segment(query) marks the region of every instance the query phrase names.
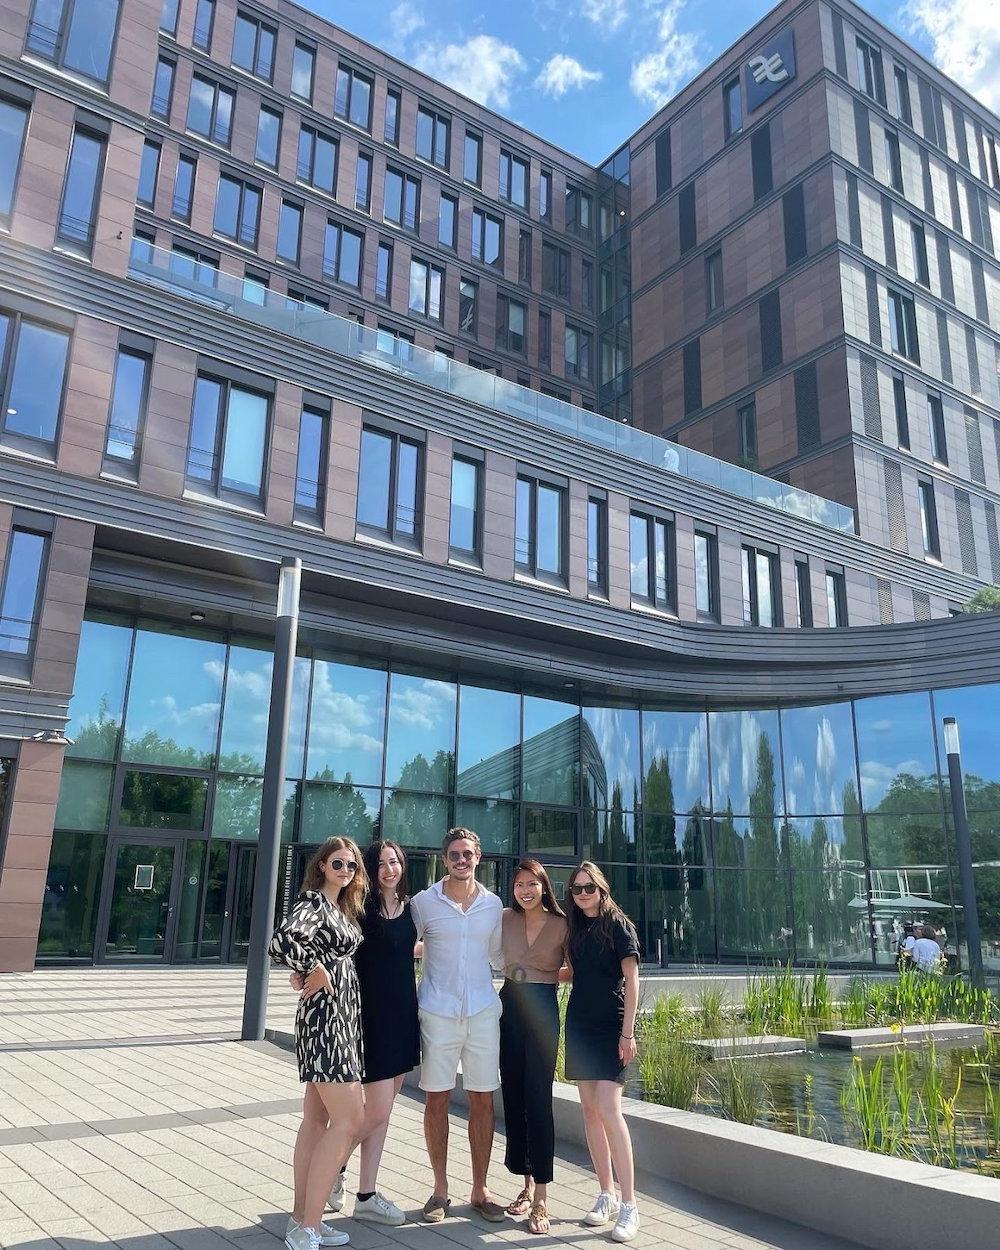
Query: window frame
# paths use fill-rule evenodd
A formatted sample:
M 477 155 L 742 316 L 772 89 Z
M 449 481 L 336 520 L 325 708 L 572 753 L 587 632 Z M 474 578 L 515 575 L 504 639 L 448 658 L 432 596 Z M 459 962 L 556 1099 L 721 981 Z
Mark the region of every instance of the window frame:
M 130 334 L 122 334 L 117 347 L 102 460 L 102 472 L 109 469 L 119 473 L 124 472 L 134 479 L 138 473 L 138 468 L 141 461 L 145 424 L 148 412 L 148 404 L 154 355 L 154 343 L 150 340 L 139 339 Z M 144 362 L 144 373 L 137 417 L 132 455 L 128 458 L 114 454 L 109 449 L 115 405 L 115 396 L 118 384 L 118 364 L 123 354 Z
M 737 75 L 724 83 L 722 88 L 723 100 L 724 140 L 727 143 L 742 133 L 744 126 L 740 76 Z M 736 115 L 734 119 L 733 100 L 736 104 Z
M 157 59 L 154 75 L 150 106 L 150 116 L 169 122 L 173 104 L 173 98 L 176 81 L 177 62 L 175 58 L 161 53 Z M 157 107 L 157 89 L 159 73 L 161 66 L 169 70 L 169 86 L 161 109 Z
M 0 92 L 0 104 L 5 104 L 13 109 L 23 111 L 24 116 L 18 155 L 11 173 L 10 198 L 10 210 L 5 213 L 0 212 L 0 229 L 9 229 L 14 215 L 25 148 L 32 113 L 33 93 L 29 92 L 26 98 L 22 98 L 3 88 Z
M 721 246 L 708 253 L 705 257 L 706 311 L 706 319 L 711 317 L 723 310 L 724 306 L 724 295 L 722 257 L 722 250 Z M 713 300 L 713 291 L 718 292 Z
M 215 207 L 213 213 L 213 235 L 218 235 L 238 245 L 256 251 L 259 239 L 261 214 L 264 194 L 263 186 L 221 167 L 217 186 Z M 238 187 L 238 195 L 235 228 L 235 234 L 220 228 L 218 220 L 221 188 L 224 181 L 230 183 Z M 248 192 L 256 193 L 257 205 L 252 240 L 248 241 L 243 232 L 246 197 Z
M 501 147 L 498 160 L 498 197 L 500 201 L 527 212 L 530 199 L 530 159 L 518 155 L 509 148 Z M 524 183 L 524 197 L 523 201 L 514 197 L 515 179 L 515 165 L 523 171 Z
M 905 377 L 899 370 L 893 370 L 891 376 L 893 391 L 894 413 L 896 426 L 897 444 L 901 449 L 910 450 L 911 445 L 905 383 Z
M 254 155 L 255 164 L 259 164 L 271 171 L 277 171 L 280 163 L 281 145 L 283 135 L 284 115 L 282 111 L 262 100 L 258 110 L 258 119 Z M 266 114 L 277 119 L 277 131 L 275 141 L 275 149 L 273 162 L 261 156 L 260 151 L 261 129 L 261 119 Z
M 910 232 L 916 284 L 929 291 L 931 289 L 930 280 L 929 262 L 926 241 L 926 235 L 923 222 L 916 218 L 910 217 Z
M 572 293 L 572 252 L 551 240 L 543 238 L 541 266 L 541 289 L 543 293 L 566 302 L 570 302 Z M 550 276 L 552 285 L 547 285 Z M 552 263 L 547 263 L 550 256 Z
M 332 198 L 336 197 L 340 168 L 340 138 L 334 133 L 321 129 L 310 122 L 303 122 L 300 126 L 298 143 L 296 153 L 296 181 Z M 328 188 L 316 181 L 317 151 L 320 141 L 332 145 L 333 153 L 332 186 Z M 303 145 L 307 145 L 307 161 L 303 159 Z
M 33 310 L 26 312 L 21 301 L 7 295 L 0 305 L 0 315 L 8 317 L 8 330 L 0 357 L 0 446 L 54 461 L 60 441 L 74 340 L 73 325 L 49 316 L 37 316 Z M 8 430 L 6 424 L 8 416 L 18 348 L 20 344 L 22 328 L 25 322 L 32 326 L 63 335 L 66 341 L 63 377 L 51 440 Z
M 245 508 L 263 509 L 267 497 L 274 415 L 274 392 L 265 380 L 206 360 L 199 363 L 191 402 L 184 477 L 185 490 Z M 230 397 L 234 388 L 254 395 L 266 401 L 266 411 L 260 489 L 256 495 L 223 486 L 221 478 L 230 420 Z M 194 413 L 197 400 L 197 382 L 202 378 L 219 384 L 221 388 L 215 435 L 215 446 L 212 450 L 213 469 L 211 481 L 205 478 L 190 476 L 190 461 L 194 431 Z
M 608 597 L 609 529 L 608 514 L 608 500 L 605 492 L 593 488 L 588 491 L 587 512 L 587 584 L 588 596 L 595 596 L 604 599 Z M 596 538 L 597 554 L 593 553 L 592 508 L 596 517 Z
M 394 246 L 391 240 L 379 239 L 376 248 L 376 263 L 374 292 L 376 299 L 391 305 L 393 275 L 394 253 Z M 387 255 L 388 259 L 385 268 L 385 282 L 382 281 L 382 255 Z
M 901 157 L 901 150 L 898 133 L 894 128 L 888 126 L 884 128 L 884 135 L 886 158 L 890 187 L 898 193 L 905 195 Z
M 478 339 L 478 325 L 480 286 L 478 279 L 461 274 L 459 281 L 459 322 L 458 329 L 460 334 L 467 335 L 471 338 Z M 468 298 L 463 289 L 468 286 L 474 288 L 474 296 L 472 300 L 472 323 L 470 328 L 464 326 L 462 314 L 462 300 Z
M 920 361 L 919 344 L 915 301 L 912 296 L 890 285 L 887 289 L 887 299 L 890 329 L 890 343 L 893 353 L 919 365 Z
M 471 259 L 492 270 L 504 271 L 505 239 L 504 218 L 481 207 L 474 207 L 472 215 L 472 228 Z M 498 234 L 498 253 L 495 260 L 487 260 L 485 247 L 489 224 L 496 225 Z M 477 248 L 477 228 L 479 239 Z
M 383 222 L 412 235 L 419 235 L 421 211 L 421 180 L 419 176 L 390 165 L 386 167 L 383 183 Z M 398 220 L 388 215 L 389 198 L 386 190 L 390 177 L 400 179 L 400 194 L 399 198 L 400 216 Z M 415 188 L 413 218 L 412 224 L 408 219 L 407 207 L 408 191 L 410 187 Z
M 171 217 L 189 224 L 192 215 L 195 190 L 198 168 L 198 155 L 182 150 L 178 154 L 178 160 L 175 170 L 174 183 L 171 192 Z M 191 172 L 189 193 L 187 199 L 185 212 L 178 212 L 178 180 L 182 164 L 186 170 L 190 168 Z
M 195 7 L 195 17 L 192 32 L 192 47 L 210 54 L 217 8 L 216 0 L 197 0 Z M 199 18 L 201 17 L 203 5 L 207 6 L 210 14 L 207 32 L 201 42 L 198 38 L 199 28 Z
M 195 135 L 227 151 L 231 149 L 237 100 L 237 91 L 219 80 L 196 72 L 192 77 L 192 83 L 199 81 L 211 87 L 213 91 L 213 98 L 210 113 L 208 134 L 193 128 L 190 123 L 193 94 L 189 94 L 187 115 L 185 119 L 185 132 Z M 231 97 L 231 108 L 229 126 L 225 141 L 218 137 L 219 100 L 223 92 Z
M 400 134 L 402 107 L 402 92 L 400 88 L 390 85 L 386 92 L 386 102 L 383 117 L 383 141 L 393 148 L 398 149 L 400 145 Z M 395 104 L 394 116 L 394 124 L 390 131 L 389 118 L 390 114 L 389 105 L 391 99 Z
M 694 595 L 697 620 L 719 622 L 720 610 L 719 573 L 719 553 L 717 532 L 713 529 L 696 524 L 694 528 Z M 707 547 L 706 562 L 708 584 L 707 588 L 709 606 L 706 610 L 699 606 L 699 571 L 697 551 L 699 540 L 705 541 Z
M 918 502 L 921 524 L 923 553 L 924 558 L 940 562 L 941 558 L 940 533 L 937 515 L 935 491 L 932 479 L 922 476 L 917 479 Z
M 325 504 L 328 482 L 331 413 L 329 400 L 304 393 L 300 407 L 296 453 L 296 469 L 293 502 L 293 522 L 323 527 L 325 515 Z M 299 484 L 301 477 L 302 431 L 302 417 L 307 412 L 321 419 L 322 429 L 316 491 L 317 500 L 315 508 L 299 503 Z
M 846 628 L 848 624 L 848 612 L 845 571 L 841 568 L 832 568 L 827 566 L 825 573 L 825 586 L 828 614 L 828 628 Z
M 352 290 L 360 291 L 363 287 L 365 234 L 332 217 L 328 217 L 324 230 L 324 241 L 321 265 L 321 271 L 323 278 L 337 283 Z M 354 236 L 358 241 L 358 279 L 356 283 L 347 281 L 341 276 L 344 233 Z M 337 231 L 337 240 L 333 267 L 328 264 L 328 251 L 327 244 L 331 229 Z
M 481 189 L 482 183 L 483 159 L 483 133 L 466 128 L 463 146 L 463 181 L 467 184 Z M 469 148 L 470 140 L 475 146 L 476 159 L 475 164 L 475 179 L 469 177 Z
M 797 628 L 814 628 L 814 616 L 812 604 L 811 571 L 808 559 L 796 558 L 794 562 L 795 574 Z
M 755 395 L 736 406 L 737 430 L 742 467 L 754 470 L 759 467 L 759 452 L 758 445 Z M 752 429 L 752 438 L 748 436 Z M 750 413 L 750 421 L 746 415 Z
M 374 154 L 370 150 L 359 148 L 356 161 L 355 168 L 354 208 L 358 211 L 370 215 L 372 187 L 374 168 Z M 362 186 L 361 177 L 363 169 L 367 170 L 365 181 Z
M 515 575 L 562 589 L 568 586 L 568 575 L 569 483 L 564 479 L 534 468 L 518 465 L 515 482 L 515 514 L 514 559 Z M 560 499 L 560 533 L 558 537 L 559 569 L 556 573 L 538 566 L 538 496 L 540 487 L 558 492 Z M 518 560 L 517 544 L 518 540 L 517 509 L 518 484 L 524 482 L 528 488 L 528 559 Z
M 443 267 L 418 255 L 411 254 L 407 306 L 408 314 L 440 324 L 444 322 L 446 272 Z M 416 309 L 411 305 L 415 266 L 424 268 L 423 283 L 423 309 Z M 438 280 L 439 291 L 437 316 L 432 311 L 432 295 L 435 275 Z
M 278 227 L 275 243 L 275 254 L 276 262 L 291 265 L 298 267 L 301 259 L 302 233 L 304 221 L 304 205 L 283 195 L 279 206 Z M 293 210 L 297 213 L 296 252 L 294 258 L 280 252 L 281 230 L 281 220 L 286 208 Z
M 677 614 L 677 577 L 676 526 L 674 514 L 654 509 L 648 509 L 632 504 L 629 510 L 630 599 L 632 607 L 638 605 L 672 615 Z M 646 594 L 637 592 L 632 581 L 631 566 L 635 559 L 633 540 L 635 536 L 633 522 L 642 522 L 645 530 Z M 655 569 L 658 527 L 663 527 L 665 570 L 663 590 L 661 594 Z
M 300 38 L 295 38 L 293 49 L 289 93 L 291 98 L 304 102 L 311 106 L 314 98 L 315 88 L 317 49 L 314 45 L 309 44 Z M 300 50 L 310 55 L 309 95 L 304 95 L 294 90 L 296 55 Z
M 415 152 L 416 158 L 425 162 L 435 168 L 447 172 L 450 164 L 451 117 L 423 101 L 418 101 L 415 128 Z M 426 154 L 421 151 L 421 123 L 422 117 L 429 119 L 430 125 L 430 151 Z M 444 133 L 444 145 L 443 159 L 438 161 L 439 131 Z
M 56 245 L 61 249 L 89 259 L 91 255 L 100 214 L 100 204 L 107 165 L 109 135 L 102 129 L 91 125 L 85 120 L 77 119 L 74 125 L 62 183 L 56 233 Z M 91 219 L 88 224 L 85 240 L 65 232 L 64 222 L 70 170 L 77 138 L 80 134 L 100 145 L 100 153 L 91 202 Z
M 552 218 L 553 183 L 551 170 L 543 167 L 540 171 L 539 184 L 539 219 L 551 224 Z
M 16 508 L 7 538 L 0 590 L 0 623 L 7 619 L 3 613 L 13 565 L 12 558 L 17 534 L 24 534 L 43 539 L 43 545 L 31 617 L 23 621 L 30 626 L 26 651 L 22 653 L 0 647 L 0 674 L 8 678 L 31 679 L 45 599 L 46 584 L 51 562 L 54 524 L 50 518 Z
M 358 468 L 357 491 L 358 505 L 361 499 L 361 477 L 364 454 L 364 434 L 368 432 L 391 440 L 387 505 L 388 529 L 359 521 L 357 507 L 355 513 L 356 534 L 371 538 L 420 553 L 423 542 L 423 525 L 425 509 L 426 447 L 420 431 L 383 419 L 374 419 L 366 414 L 363 423 Z M 399 533 L 398 525 L 399 449 L 403 442 L 416 449 L 414 534 Z M 390 331 L 398 341 L 412 343 L 412 339 L 401 338 L 401 334 Z
M 913 127 L 912 103 L 910 98 L 908 73 L 906 67 L 894 61 L 893 66 L 893 76 L 896 105 L 896 115 L 899 121 L 911 128 Z
M 438 229 L 438 244 L 452 252 L 457 252 L 457 243 L 459 208 L 459 202 L 458 197 L 442 190 L 439 196 Z M 451 206 L 451 231 L 449 240 L 443 237 L 444 218 L 442 210 L 446 203 Z
M 592 333 L 582 326 L 573 324 L 567 321 L 565 325 L 564 368 L 564 377 L 577 379 L 587 382 L 592 380 L 594 350 Z M 571 362 L 569 355 L 570 334 L 576 334 L 576 362 Z M 585 360 L 586 368 L 582 367 Z
M 928 391 L 927 396 L 928 426 L 932 461 L 945 467 L 949 466 L 949 458 L 947 440 L 947 430 L 945 420 L 942 396 L 938 392 Z
M 136 202 L 139 206 L 151 209 L 154 207 L 158 188 L 162 146 L 156 139 L 147 136 L 144 138 L 140 162 L 140 172 L 137 187 Z M 145 175 L 146 153 L 155 149 L 155 162 L 152 175 L 152 190 L 147 198 L 143 193 L 143 180 Z
M 483 558 L 484 511 L 485 495 L 485 458 L 482 452 L 455 443 L 452 450 L 451 491 L 449 501 L 449 559 L 464 563 L 471 563 L 481 567 Z M 473 549 L 458 547 L 451 541 L 454 533 L 454 475 L 456 463 L 467 464 L 475 469 L 475 498 L 473 522 Z
M 781 597 L 780 555 L 772 548 L 744 542 L 741 546 L 741 578 L 743 590 L 743 624 L 755 628 L 781 628 L 783 624 L 783 613 Z M 760 617 L 759 557 L 767 559 L 772 619 L 770 623 L 762 623 Z
M 334 84 L 334 100 L 333 115 L 342 121 L 367 133 L 371 134 L 375 87 L 374 76 L 356 68 L 348 62 L 338 61 Z M 360 80 L 368 84 L 368 99 L 367 120 L 363 125 L 352 118 L 355 87 L 355 81 Z M 340 81 L 342 73 L 348 77 L 346 108 L 344 112 L 339 111 L 338 102 L 340 94 Z
M 861 36 L 856 34 L 856 52 L 859 86 L 859 91 L 886 109 L 887 105 L 885 88 L 884 65 L 881 49 Z
M 275 66 L 277 58 L 278 42 L 278 28 L 261 16 L 249 12 L 242 8 L 237 8 L 234 26 L 233 41 L 230 56 L 230 65 L 260 81 L 273 84 Z M 254 38 L 253 63 L 252 67 L 238 63 L 235 59 L 239 24 L 242 21 L 254 27 Z M 266 31 L 271 37 L 271 54 L 268 72 L 262 73 L 259 67 L 262 37 Z
M 39 27 L 34 17 L 43 0 L 35 0 L 26 24 L 25 33 L 24 53 L 30 57 L 35 57 L 53 66 L 61 72 L 89 83 L 95 83 L 104 89 L 108 88 L 115 61 L 121 26 L 123 0 L 116 0 L 117 7 L 114 33 L 108 53 L 107 74 L 102 78 L 88 73 L 76 66 L 67 66 L 66 59 L 69 38 L 79 6 L 82 12 L 86 10 L 87 0 L 65 0 L 60 15 L 58 29 L 41 28 L 54 35 L 51 56 L 32 43 L 33 28 Z

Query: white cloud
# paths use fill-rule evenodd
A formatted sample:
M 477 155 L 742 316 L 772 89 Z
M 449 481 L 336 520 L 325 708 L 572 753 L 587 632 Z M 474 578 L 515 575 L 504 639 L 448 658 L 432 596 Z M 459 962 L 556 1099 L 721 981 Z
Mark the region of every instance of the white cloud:
M 425 44 L 416 51 L 413 62 L 417 68 L 488 107 L 506 109 L 510 107 L 510 90 L 513 82 L 526 68 L 525 61 L 516 48 L 490 35 L 477 35 L 460 44 Z
M 535 85 L 545 93 L 557 99 L 563 97 L 569 90 L 582 88 L 587 85 L 601 80 L 602 76 L 600 71 L 587 70 L 575 59 L 563 54 L 555 54 L 546 62 L 535 81 Z
M 683 0 L 669 0 L 659 8 L 656 49 L 632 64 L 630 80 L 631 89 L 639 99 L 657 109 L 666 104 L 701 66 L 697 36 L 692 33 L 678 30 L 677 21 L 683 6 Z
M 403 0 L 390 12 L 389 22 L 393 37 L 396 41 L 403 42 L 426 24 L 425 19 L 411 0 Z
M 626 0 L 582 0 L 582 15 L 594 24 L 609 32 L 613 32 L 623 25 L 627 16 Z
M 1000 108 L 1000 77 L 996 70 L 997 59 L 1000 54 L 1000 0 L 918 0 L 915 4 L 902 11 L 901 15 L 915 33 L 924 33 L 930 39 L 933 59 L 943 72 L 949 75 L 994 111 Z

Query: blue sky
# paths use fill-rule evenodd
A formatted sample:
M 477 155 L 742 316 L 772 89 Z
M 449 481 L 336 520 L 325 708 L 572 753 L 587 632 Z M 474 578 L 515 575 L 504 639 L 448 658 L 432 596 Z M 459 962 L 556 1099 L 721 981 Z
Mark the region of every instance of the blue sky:
M 773 7 L 773 0 L 477 0 L 299 0 L 307 8 L 453 86 L 544 137 L 595 163 L 601 160 L 692 77 Z M 1000 107 L 1000 0 L 875 0 L 865 0 L 868 9 L 994 109 Z

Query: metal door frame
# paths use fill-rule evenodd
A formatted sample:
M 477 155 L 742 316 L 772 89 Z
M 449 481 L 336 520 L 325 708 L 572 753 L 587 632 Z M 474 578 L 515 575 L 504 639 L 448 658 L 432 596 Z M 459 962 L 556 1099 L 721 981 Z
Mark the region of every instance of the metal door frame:
M 144 964 L 172 964 L 173 960 L 182 874 L 184 863 L 184 838 L 167 834 L 145 833 L 131 834 L 115 832 L 109 834 L 102 880 L 100 902 L 97 919 L 94 964 L 140 963 Z M 115 874 L 119 850 L 128 845 L 170 847 L 175 851 L 168 897 L 168 921 L 165 933 L 163 955 L 157 958 L 135 956 L 127 957 L 108 957 L 106 951 Z

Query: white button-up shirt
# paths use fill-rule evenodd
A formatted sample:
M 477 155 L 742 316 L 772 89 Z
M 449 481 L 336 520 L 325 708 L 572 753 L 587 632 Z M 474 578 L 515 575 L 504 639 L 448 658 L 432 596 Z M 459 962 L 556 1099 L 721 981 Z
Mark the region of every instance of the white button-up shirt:
M 411 898 L 411 912 L 416 925 L 418 939 L 424 942 L 422 975 L 418 990 L 419 1007 L 430 1013 L 455 1018 L 473 1015 L 497 1003 L 498 999 L 493 984 L 491 966 L 502 966 L 501 949 L 502 904 L 499 897 L 477 882 L 477 894 L 467 911 L 444 894 L 443 879 Z

